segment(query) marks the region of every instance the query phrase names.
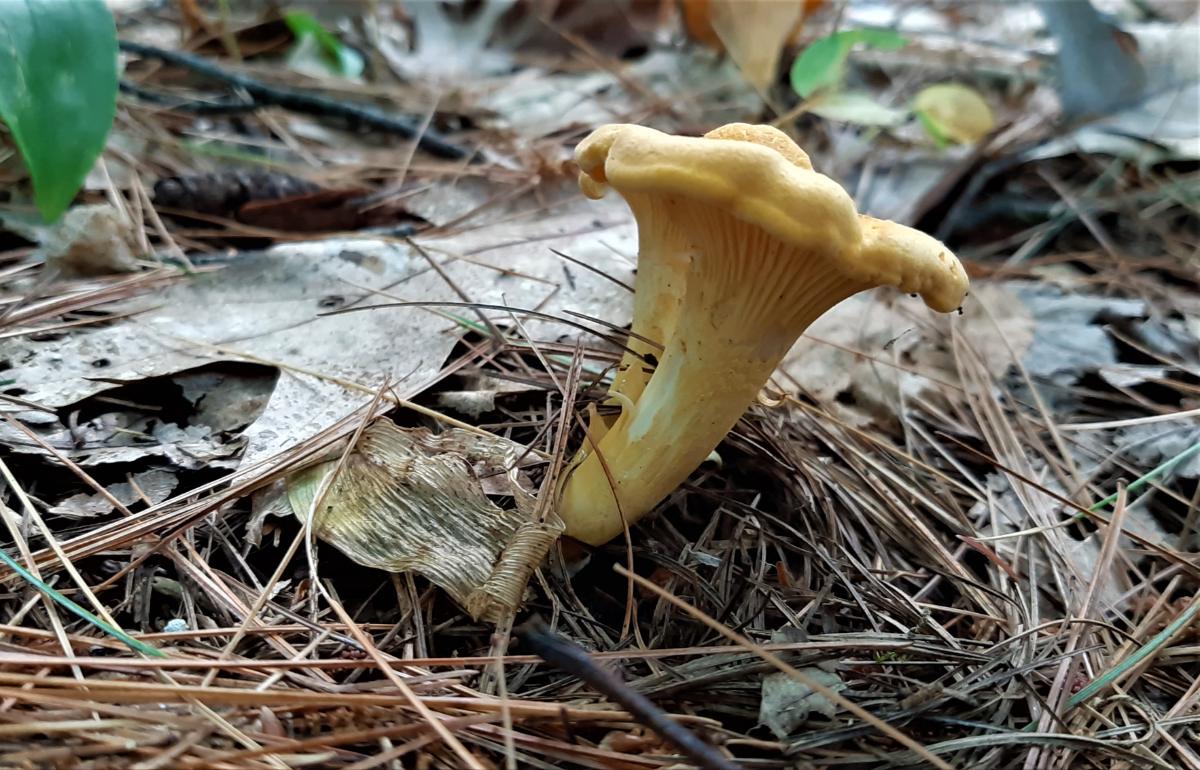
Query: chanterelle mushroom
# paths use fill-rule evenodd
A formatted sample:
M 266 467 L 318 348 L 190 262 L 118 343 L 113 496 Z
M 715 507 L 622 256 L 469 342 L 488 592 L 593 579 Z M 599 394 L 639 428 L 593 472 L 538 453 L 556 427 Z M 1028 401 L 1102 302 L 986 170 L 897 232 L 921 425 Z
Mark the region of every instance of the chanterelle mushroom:
M 594 198 L 610 185 L 628 201 L 638 220 L 643 256 L 672 279 L 638 280 L 637 293 L 648 288 L 652 299 L 635 303 L 634 330 L 662 334 L 665 348 L 649 381 L 598 443 L 598 453 L 585 450 L 562 490 L 559 509 L 569 535 L 593 545 L 607 541 L 646 514 L 697 468 L 732 428 L 794 342 L 815 319 L 842 300 L 858 292 L 886 284 L 921 296 L 932 309 L 945 313 L 959 307 L 967 291 L 967 277 L 957 258 L 937 240 L 903 225 L 859 215 L 850 197 L 836 182 L 812 170 L 806 155 L 781 133 L 768 127 L 731 124 L 700 138 L 671 136 L 636 124 L 600 127 L 576 148 L 583 191 Z

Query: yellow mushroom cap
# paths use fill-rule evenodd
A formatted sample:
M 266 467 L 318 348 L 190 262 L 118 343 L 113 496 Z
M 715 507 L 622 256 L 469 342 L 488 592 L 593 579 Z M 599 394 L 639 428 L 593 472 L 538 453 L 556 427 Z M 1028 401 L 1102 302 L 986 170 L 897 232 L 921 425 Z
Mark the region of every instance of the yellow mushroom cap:
M 968 278 L 964 269 L 954 254 L 938 240 L 918 230 L 886 220 L 860 215 L 863 238 L 859 261 L 862 266 L 870 271 L 866 277 L 868 282 L 877 285 L 894 286 L 905 292 L 919 294 L 930 308 L 939 312 L 949 312 L 960 307 L 968 289 Z
M 723 139 L 747 142 L 767 147 L 777 152 L 794 165 L 811 171 L 813 167 L 809 156 L 785 133 L 774 126 L 759 124 L 729 123 L 712 130 L 703 136 L 707 139 Z
M 599 197 L 608 185 L 622 194 L 650 194 L 681 198 L 716 206 L 788 243 L 819 255 L 848 279 L 869 285 L 887 285 L 920 295 L 931 308 L 944 312 L 959 307 L 968 287 L 967 277 L 958 260 L 936 239 L 895 223 L 859 216 L 849 195 L 837 182 L 812 170 L 807 155 L 784 134 L 768 127 L 734 123 L 715 130 L 705 137 L 672 136 L 650 128 L 628 124 L 610 124 L 597 129 L 576 147 L 576 159 L 581 171 L 581 189 L 590 197 Z

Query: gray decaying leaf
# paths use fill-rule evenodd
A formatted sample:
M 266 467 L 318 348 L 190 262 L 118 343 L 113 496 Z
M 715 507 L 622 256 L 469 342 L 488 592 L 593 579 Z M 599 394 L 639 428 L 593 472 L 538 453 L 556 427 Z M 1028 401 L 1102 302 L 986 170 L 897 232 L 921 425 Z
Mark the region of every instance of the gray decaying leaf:
M 495 409 L 496 391 L 482 390 L 475 391 L 445 391 L 438 394 L 437 399 L 439 405 L 476 419 L 482 415 Z
M 28 400 L 57 410 L 119 385 L 172 374 L 219 360 L 254 360 L 283 370 L 262 414 L 242 434 L 247 445 L 242 463 L 254 463 L 315 435 L 372 400 L 374 390 L 388 383 L 403 397 L 419 392 L 439 371 L 462 331 L 452 321 L 420 308 L 400 308 L 322 316 L 328 310 L 376 305 L 397 299 L 459 301 L 460 297 L 420 254 L 406 245 L 370 239 L 332 239 L 278 247 L 113 307 L 131 315 L 106 327 L 76 330 L 51 340 L 20 337 L 0 341 L 0 357 L 19 363 L 9 374 Z M 561 314 L 567 308 L 623 324 L 629 317 L 631 299 L 604 279 L 573 267 L 569 276 L 552 248 L 571 254 L 599 251 L 592 264 L 628 279 L 620 260 L 601 243 L 632 241 L 628 215 L 615 202 L 598 206 L 582 198 L 574 208 L 559 216 L 503 223 L 422 241 L 446 273 L 471 300 Z M 547 330 L 545 324 L 530 324 L 530 329 L 562 336 L 565 326 Z M 238 410 L 227 404 L 219 420 L 236 420 Z M 507 312 L 492 312 L 499 324 L 513 325 Z
M 1031 345 L 1023 360 L 1024 367 L 1035 383 L 1048 384 L 1047 388 L 1039 388 L 1043 400 L 1055 411 L 1066 411 L 1075 401 L 1071 388 L 1082 376 L 1105 369 L 1114 377 L 1120 376 L 1126 381 L 1138 372 L 1127 365 L 1119 365 L 1117 346 L 1104 325 L 1113 321 L 1140 318 L 1146 314 L 1146 305 L 1142 300 L 1113 298 L 1066 291 L 1050 285 L 1013 281 L 1010 286 L 1034 318 L 1035 334 Z M 1017 382 L 1014 388 L 1020 395 L 1024 383 Z
M 490 0 L 464 10 L 465 3 L 416 2 L 407 4 L 406 9 L 412 20 L 413 33 L 410 50 L 406 51 L 391 41 L 384 40 L 381 49 L 392 67 L 405 76 L 422 79 L 453 79 L 470 74 L 501 72 L 513 67 L 512 49 L 501 43 L 490 45 L 498 22 L 513 4 L 514 0 Z
M 574 126 L 590 127 L 617 120 L 629 103 L 652 93 L 672 103 L 671 118 L 681 128 L 690 125 L 718 125 L 740 119 L 758 108 L 759 98 L 752 89 L 747 88 L 735 65 L 728 61 L 714 61 L 711 52 L 696 48 L 677 50 L 655 50 L 619 72 L 551 72 L 539 69 L 528 69 L 513 75 L 488 81 L 489 88 L 481 97 L 481 105 L 494 114 L 483 123 L 530 138 L 548 136 Z M 704 93 L 704 98 L 680 101 L 675 96 L 681 92 Z
M 1143 94 L 1146 84 L 1146 74 L 1136 52 L 1121 44 L 1120 36 L 1127 34 L 1099 14 L 1088 0 L 1052 0 L 1038 3 L 1048 27 L 1058 39 L 1058 88 L 1064 114 L 1069 118 L 1101 115 L 1132 104 Z
M 1061 71 L 1057 87 L 1066 116 L 1090 115 L 1094 119 L 1080 122 L 1076 129 L 1027 153 L 1029 158 L 1047 158 L 1073 152 L 1114 155 L 1143 163 L 1155 163 L 1167 158 L 1182 160 L 1200 158 L 1200 125 L 1195 118 L 1200 107 L 1200 50 L 1195 43 L 1200 27 L 1194 18 L 1177 24 L 1157 22 L 1127 25 L 1121 30 L 1102 17 L 1084 0 L 1057 0 L 1038 3 L 1059 42 L 1058 60 Z
M 25 432 L 33 433 L 42 443 L 82 466 L 96 466 L 163 458 L 184 469 L 236 467 L 247 442 L 241 431 L 261 415 L 275 387 L 277 372 L 272 367 L 241 364 L 226 364 L 189 370 L 170 376 L 143 381 L 143 394 L 130 398 L 118 388 L 76 403 L 58 413 L 29 410 L 14 413 L 17 422 L 0 421 L 0 443 L 15 452 L 26 454 L 47 454 L 46 450 Z M 85 505 L 89 510 L 107 507 L 102 499 Z M 80 414 L 95 414 L 84 420 Z
M 839 706 L 786 673 L 778 672 L 766 676 L 763 681 L 759 715 L 759 723 L 769 728 L 779 740 L 783 740 L 814 714 L 831 719 L 839 712 Z M 807 678 L 836 692 L 845 689 L 845 684 L 832 667 L 804 666 L 797 670 Z M 772 634 L 772 643 L 782 643 L 804 640 L 804 634 L 793 628 L 786 628 Z
M 759 717 L 759 722 L 770 729 L 781 741 L 814 714 L 830 718 L 836 715 L 838 708 L 835 704 L 785 673 L 775 673 L 766 677 L 763 683 Z M 816 667 L 804 667 L 797 670 L 817 683 L 834 690 L 843 690 L 845 686 L 838 674 Z
M 1129 578 L 1120 561 L 1112 563 L 1104 574 L 1096 574 L 1100 555 L 1107 532 L 1095 532 L 1083 539 L 1076 539 L 1058 525 L 1066 514 L 1061 502 L 1037 488 L 1003 474 L 988 474 L 989 503 L 978 502 L 970 512 L 970 517 L 990 522 L 979 530 L 988 544 L 1006 562 L 1041 575 L 1061 575 L 1061 581 L 1048 579 L 1039 584 L 1047 602 L 1042 603 L 1044 621 L 1054 617 L 1053 603 L 1064 602 L 1077 607 L 1094 582 L 1094 606 L 1104 611 L 1120 609 L 1128 603 Z M 1134 499 L 1125 514 L 1123 530 L 1158 545 L 1167 544 L 1168 535 L 1146 507 Z M 1030 475 L 1038 484 L 1056 495 L 1069 493 L 1039 458 L 1032 458 Z M 1042 532 L 1032 543 L 1007 535 L 1040 527 Z M 1141 548 L 1130 539 L 1122 538 L 1121 549 Z
M 758 706 L 758 722 L 769 729 L 779 740 L 783 740 L 814 714 L 831 719 L 838 714 L 839 706 L 786 673 L 768 674 L 762 681 L 762 699 Z M 844 691 L 846 686 L 834 669 L 831 663 L 797 669 L 807 678 L 836 692 Z M 807 638 L 798 628 L 786 627 L 769 635 L 773 643 L 802 642 Z
M 392 571 L 416 571 L 430 579 L 477 619 L 496 620 L 520 605 L 527 581 L 563 528 L 556 517 L 540 522 L 533 513 L 533 496 L 520 485 L 517 468 L 526 448 L 507 440 L 454 429 L 435 435 L 424 429 L 406 430 L 385 419 L 369 425 L 331 484 L 324 479 L 340 465 L 334 460 L 297 473 L 289 480 L 288 497 L 294 513 L 303 518 L 313 512 L 313 533 L 361 565 Z M 516 501 L 515 509 L 501 509 L 484 495 L 479 478 L 498 474 L 508 481 L 507 491 Z
M 107 492 L 124 505 L 128 506 L 143 499 L 142 495 L 152 504 L 156 504 L 168 498 L 178 483 L 176 474 L 163 470 L 151 470 L 134 474 L 131 482 L 121 482 L 107 487 Z M 73 518 L 88 518 L 113 513 L 114 507 L 110 501 L 100 494 L 80 493 L 67 498 L 50 508 L 50 513 Z
M 844 301 L 817 320 L 791 350 L 780 367 L 784 387 L 795 384 L 849 422 L 862 425 L 874 420 L 886 422 L 898 417 L 902 394 L 924 393 L 937 388 L 939 383 L 957 383 L 960 375 L 950 347 L 950 327 L 997 379 L 1026 351 L 1033 336 L 1033 323 L 1025 306 L 999 283 L 977 282 L 962 316 L 941 316 L 925 308 L 921 302 L 888 289 L 861 294 Z
M 1129 426 L 1116 431 L 1115 443 L 1127 460 L 1139 468 L 1150 469 L 1179 456 L 1200 442 L 1200 419 L 1165 423 L 1152 423 Z M 1178 462 L 1168 469 L 1166 477 L 1200 478 L 1200 455 L 1194 454 Z

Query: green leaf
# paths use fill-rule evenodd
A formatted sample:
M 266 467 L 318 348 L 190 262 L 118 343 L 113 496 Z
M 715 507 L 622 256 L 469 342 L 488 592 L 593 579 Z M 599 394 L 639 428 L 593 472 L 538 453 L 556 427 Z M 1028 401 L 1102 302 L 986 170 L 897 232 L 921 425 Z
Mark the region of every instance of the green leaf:
M 829 120 L 852 123 L 865 126 L 886 127 L 893 127 L 902 123 L 908 118 L 908 111 L 885 106 L 879 103 L 869 93 L 854 91 L 833 91 L 819 94 L 806 102 L 806 110 Z
M 813 42 L 797 57 L 791 69 L 790 80 L 794 91 L 803 98 L 807 98 L 818 91 L 829 88 L 836 88 L 843 78 L 846 59 L 855 45 L 860 44 L 883 50 L 895 50 L 907 44 L 907 39 L 892 30 L 864 29 L 837 32 Z
M 67 208 L 102 150 L 114 119 L 117 88 L 117 45 L 114 21 L 102 0 L 0 0 L 0 119 L 6 123 L 32 177 L 37 207 L 47 222 L 57 219 Z
M 301 52 L 314 43 L 319 47 L 330 70 L 345 77 L 355 78 L 361 75 L 364 69 L 364 60 L 358 51 L 346 45 L 322 25 L 311 13 L 304 11 L 289 11 L 283 16 L 296 41 L 293 53 Z
M 879 29 L 858 29 L 845 31 L 839 34 L 851 40 L 851 45 L 859 43 L 881 50 L 898 50 L 908 44 L 908 39 L 893 30 Z

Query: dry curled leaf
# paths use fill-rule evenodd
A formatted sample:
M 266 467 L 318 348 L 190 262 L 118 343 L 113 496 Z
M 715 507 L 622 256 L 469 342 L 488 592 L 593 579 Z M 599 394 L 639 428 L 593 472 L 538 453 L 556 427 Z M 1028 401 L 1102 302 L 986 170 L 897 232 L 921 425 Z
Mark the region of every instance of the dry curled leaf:
M 516 469 L 526 449 L 506 439 L 452 429 L 435 436 L 424 429 L 406 430 L 385 419 L 370 425 L 318 502 L 317 498 L 327 476 L 337 468 L 339 461 L 329 461 L 297 473 L 288 482 L 288 497 L 294 513 L 304 518 L 314 510 L 313 533 L 362 565 L 392 571 L 416 571 L 430 579 L 477 619 L 495 620 L 519 606 L 529 577 L 563 529 L 557 518 L 540 522 L 532 513 L 533 496 L 521 486 Z M 505 510 L 488 499 L 482 488 L 481 477 L 503 477 L 517 507 Z
M 132 222 L 122 211 L 108 204 L 72 206 L 57 222 L 49 224 L 32 221 L 13 215 L 6 215 L 3 219 L 4 227 L 40 244 L 39 250 L 48 265 L 52 265 L 64 276 L 94 276 L 136 271 L 139 267 L 135 254 L 136 239 Z
M 777 0 L 711 0 L 708 4 L 708 16 L 715 33 L 748 82 L 761 92 L 765 92 L 773 81 L 777 72 L 781 53 L 802 22 L 806 5 L 798 0 L 792 2 Z

